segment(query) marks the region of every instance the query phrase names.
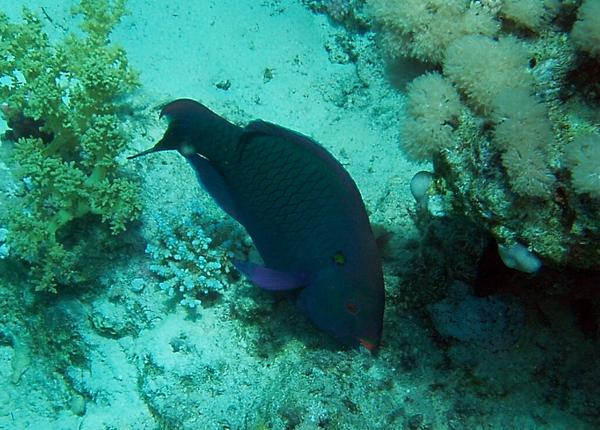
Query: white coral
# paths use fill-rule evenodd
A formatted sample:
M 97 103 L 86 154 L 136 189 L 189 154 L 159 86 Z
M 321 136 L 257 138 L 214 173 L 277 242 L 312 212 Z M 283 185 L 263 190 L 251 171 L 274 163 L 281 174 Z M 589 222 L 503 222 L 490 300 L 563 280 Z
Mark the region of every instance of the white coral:
M 385 48 L 391 56 L 396 57 L 409 56 L 425 62 L 440 63 L 443 59 L 447 46 L 456 39 L 462 36 L 470 34 L 481 34 L 489 36 L 493 36 L 498 33 L 500 27 L 498 22 L 490 12 L 479 3 L 475 2 L 469 4 L 463 0 L 368 0 L 371 12 L 378 23 L 382 25 L 387 34 L 383 41 Z
M 417 78 L 408 85 L 408 94 L 407 111 L 410 117 L 405 121 L 401 135 L 403 148 L 410 157 L 419 160 L 424 160 L 430 158 L 432 154 L 450 146 L 454 143 L 453 129 L 452 124 L 456 122 L 462 108 L 459 96 L 455 88 L 439 73 L 428 73 Z
M 600 57 L 600 0 L 585 0 L 580 7 L 578 13 L 578 20 L 573 27 L 571 34 L 573 40 L 578 47 L 583 50 L 588 52 L 593 56 Z
M 540 30 L 555 16 L 559 9 L 560 4 L 558 0 L 504 0 L 501 10 L 501 14 L 506 18 L 511 20 L 523 27 L 536 31 Z
M 463 91 L 482 112 L 489 113 L 494 110 L 494 102 L 501 93 L 520 89 L 529 90 L 532 86 L 533 80 L 527 69 L 529 58 L 529 53 L 525 45 L 514 37 L 509 36 L 496 40 L 485 36 L 475 35 L 461 37 L 454 41 L 448 48 L 443 66 L 445 75 Z
M 583 194 L 588 194 L 596 198 L 600 198 L 600 134 L 594 133 L 590 133 L 579 136 L 567 146 L 565 154 L 565 164 L 571 169 L 572 182 L 576 192 Z

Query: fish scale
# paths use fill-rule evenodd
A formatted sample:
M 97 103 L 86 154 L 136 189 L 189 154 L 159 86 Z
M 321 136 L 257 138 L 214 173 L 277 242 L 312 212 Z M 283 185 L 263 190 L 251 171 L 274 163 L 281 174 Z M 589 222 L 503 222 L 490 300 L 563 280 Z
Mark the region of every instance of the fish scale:
M 285 240 L 286 232 L 292 229 L 305 248 L 312 249 L 313 245 L 310 234 L 322 217 L 320 214 L 331 199 L 326 190 L 319 186 L 318 177 L 306 178 L 297 173 L 301 168 L 310 169 L 310 165 L 300 157 L 295 148 L 285 144 L 284 139 L 256 138 L 245 144 L 244 148 L 239 150 L 240 156 L 237 163 L 228 166 L 229 171 L 224 172 L 233 187 L 237 189 L 240 197 L 238 201 L 239 207 L 253 216 L 246 218 L 246 226 L 252 237 L 252 232 L 263 228 L 271 234 L 263 234 L 265 241 L 276 241 L 269 246 L 272 251 L 267 254 L 261 253 L 266 263 L 274 265 L 274 268 L 282 270 L 290 269 L 288 260 L 280 263 L 288 245 Z M 263 225 L 278 226 L 278 229 L 266 229 Z M 261 173 L 256 174 L 256 165 L 260 165 Z M 268 156 L 262 156 L 267 150 L 272 151 Z M 295 167 L 290 170 L 282 167 L 291 165 Z M 289 191 L 294 187 L 294 192 Z M 329 208 L 330 213 L 334 208 Z

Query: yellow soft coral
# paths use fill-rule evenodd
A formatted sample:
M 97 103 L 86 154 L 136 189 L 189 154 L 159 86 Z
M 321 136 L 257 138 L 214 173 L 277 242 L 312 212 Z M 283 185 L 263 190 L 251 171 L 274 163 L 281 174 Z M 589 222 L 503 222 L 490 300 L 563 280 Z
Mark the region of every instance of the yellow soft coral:
M 11 136 L 17 142 L 14 148 L 15 175 L 22 187 L 20 195 L 12 200 L 6 221 L 11 255 L 27 261 L 29 278 L 38 290 L 55 291 L 58 284 L 71 284 L 81 279 L 80 270 L 82 266 L 76 267 L 87 239 L 78 240 L 78 246 L 73 245 L 75 225 L 85 219 L 86 227 L 99 225 L 88 220 L 99 220 L 115 234 L 125 229 L 127 223 L 137 217 L 140 207 L 136 183 L 123 175 L 117 158 L 128 142 L 126 131 L 118 114 L 121 107 L 117 105 L 119 98 L 138 87 L 137 74 L 130 68 L 124 51 L 109 42 L 110 32 L 124 14 L 125 0 L 82 0 L 76 11 L 83 15 L 82 32 L 67 34 L 63 40 L 51 43 L 45 34 L 39 18 L 32 11 L 24 10 L 22 23 L 12 23 L 0 12 L 0 49 L 5 54 L 0 61 L 0 78 L 4 77 L 4 85 L 0 83 L 0 98 L 5 104 L 1 112 L 15 129 Z M 35 123 L 36 127 L 24 127 L 28 122 Z

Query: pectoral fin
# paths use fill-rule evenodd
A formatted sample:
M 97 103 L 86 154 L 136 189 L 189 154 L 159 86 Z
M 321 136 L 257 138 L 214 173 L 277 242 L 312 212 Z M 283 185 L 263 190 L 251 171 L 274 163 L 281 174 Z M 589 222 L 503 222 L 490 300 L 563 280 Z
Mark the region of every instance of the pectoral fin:
M 302 274 L 295 274 L 271 269 L 248 262 L 244 262 L 239 260 L 234 260 L 233 263 L 238 270 L 246 277 L 255 284 L 261 288 L 272 291 L 284 291 L 306 286 L 306 276 Z
M 199 180 L 204 187 L 215 200 L 223 210 L 240 223 L 243 223 L 238 212 L 235 207 L 234 199 L 224 177 L 221 174 L 207 159 L 197 154 L 191 154 L 185 157 L 193 168 Z

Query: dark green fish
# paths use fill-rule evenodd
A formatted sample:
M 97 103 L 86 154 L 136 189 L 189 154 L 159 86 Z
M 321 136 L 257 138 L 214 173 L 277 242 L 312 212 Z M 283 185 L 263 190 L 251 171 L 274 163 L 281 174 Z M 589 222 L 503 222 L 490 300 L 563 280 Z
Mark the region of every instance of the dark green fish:
M 243 128 L 233 125 L 194 100 L 180 99 L 167 104 L 160 113 L 169 120 L 169 126 L 163 137 L 154 147 L 131 158 L 162 150 L 178 150 L 194 168 L 201 183 L 224 210 L 246 228 L 264 262 L 264 266 L 238 261 L 235 266 L 259 287 L 275 291 L 299 289 L 298 304 L 318 327 L 346 344 L 356 346 L 360 344 L 375 351 L 380 343 L 384 306 L 384 288 L 380 257 L 361 196 L 353 180 L 336 159 L 310 138 L 276 125 L 262 121 L 255 121 Z

